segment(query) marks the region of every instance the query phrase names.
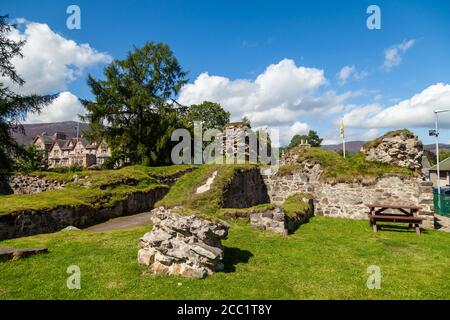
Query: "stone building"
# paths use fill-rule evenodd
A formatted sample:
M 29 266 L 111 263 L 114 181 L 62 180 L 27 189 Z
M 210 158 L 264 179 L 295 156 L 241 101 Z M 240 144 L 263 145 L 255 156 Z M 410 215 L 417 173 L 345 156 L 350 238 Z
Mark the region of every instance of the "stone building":
M 58 132 L 52 135 L 49 135 L 45 132 L 33 139 L 33 144 L 40 150 L 44 151 L 45 156 L 48 160 L 48 164 L 50 168 L 57 167 L 68 167 L 76 165 L 84 167 L 101 166 L 111 154 L 111 150 L 105 141 L 97 142 L 90 142 L 84 138 L 70 138 L 64 133 Z

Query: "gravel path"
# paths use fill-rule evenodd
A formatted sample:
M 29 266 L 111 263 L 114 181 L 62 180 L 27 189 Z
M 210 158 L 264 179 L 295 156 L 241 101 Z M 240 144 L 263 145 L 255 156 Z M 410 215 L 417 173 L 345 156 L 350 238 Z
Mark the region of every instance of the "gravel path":
M 143 213 L 111 219 L 109 221 L 89 227 L 83 230 L 94 232 L 100 232 L 114 230 L 121 230 L 150 224 L 150 216 L 151 216 L 150 212 Z

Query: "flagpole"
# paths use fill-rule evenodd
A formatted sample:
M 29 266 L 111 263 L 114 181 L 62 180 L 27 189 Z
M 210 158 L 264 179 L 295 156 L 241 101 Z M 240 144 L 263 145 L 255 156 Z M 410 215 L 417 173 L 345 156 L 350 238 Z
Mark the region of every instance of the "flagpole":
M 344 121 L 342 118 L 340 125 L 339 132 L 342 139 L 343 154 L 343 158 L 347 157 L 346 156 L 346 152 L 345 137 Z
M 345 138 L 343 135 L 343 157 L 346 158 L 346 149 Z

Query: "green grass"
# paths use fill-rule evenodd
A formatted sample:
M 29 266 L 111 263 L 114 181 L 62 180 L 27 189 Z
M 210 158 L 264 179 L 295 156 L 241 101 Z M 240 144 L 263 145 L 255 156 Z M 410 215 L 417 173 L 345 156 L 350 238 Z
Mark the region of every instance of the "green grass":
M 256 213 L 260 213 L 267 212 L 267 211 L 275 209 L 275 205 L 271 203 L 263 203 L 265 204 L 261 204 L 246 208 L 223 208 L 218 210 L 218 216 L 223 217 L 237 216 L 239 217 L 248 216 L 249 214 Z
M 287 198 L 286 199 L 283 204 L 283 211 L 287 216 L 292 217 L 296 216 L 298 214 L 305 214 L 309 208 L 309 202 L 305 202 L 304 199 L 312 199 L 312 196 L 310 194 L 302 193 L 297 193 L 292 195 Z
M 385 163 L 373 161 L 366 161 L 364 155 L 360 152 L 345 158 L 333 151 L 317 148 L 294 148 L 289 152 L 297 152 L 299 156 L 298 161 L 310 160 L 320 164 L 323 170 L 321 179 L 327 182 L 334 183 L 359 181 L 367 184 L 374 183 L 377 178 L 390 175 L 399 176 L 405 176 L 410 177 L 416 174 L 413 170 L 403 167 L 391 165 Z M 300 164 L 289 165 L 281 166 L 279 170 L 279 174 L 287 174 L 304 167 Z
M 159 167 L 133 166 L 127 167 L 117 170 L 106 170 L 92 171 L 88 170 L 79 172 L 57 173 L 52 172 L 34 173 L 36 175 L 43 175 L 51 179 L 63 180 L 67 182 L 71 181 L 74 174 L 78 175 L 79 181 L 68 183 L 63 190 L 50 190 L 38 194 L 24 195 L 4 195 L 0 196 L 0 215 L 9 214 L 15 214 L 25 210 L 33 210 L 51 209 L 61 206 L 66 206 L 87 205 L 95 208 L 106 207 L 110 207 L 123 200 L 131 193 L 140 191 L 145 192 L 157 187 L 169 188 L 159 183 L 160 179 L 179 173 L 192 168 L 194 166 L 182 165 Z
M 256 166 L 251 165 L 219 165 L 205 164 L 194 171 L 186 174 L 178 180 L 176 184 L 172 186 L 168 194 L 161 200 L 157 202 L 155 206 L 163 206 L 169 208 L 180 206 L 184 208 L 183 212 L 188 213 L 195 212 L 208 215 L 213 215 L 221 208 L 221 204 L 223 200 L 223 192 L 224 188 L 231 180 L 236 170 L 247 170 Z M 217 174 L 211 186 L 210 190 L 200 194 L 196 194 L 196 189 L 205 183 L 208 178 L 211 177 L 215 170 Z
M 0 299 L 447 299 L 450 295 L 450 234 L 430 230 L 418 237 L 414 232 L 381 231 L 375 234 L 369 227 L 367 221 L 315 217 L 289 237 L 285 237 L 257 230 L 242 222 L 231 222 L 229 239 L 224 242 L 226 272 L 221 272 L 202 280 L 167 276 L 155 276 L 143 275 L 146 268 L 137 264 L 138 240 L 150 227 L 144 227 L 123 231 L 96 233 L 80 231 L 41 235 L 0 242 L 0 246 L 32 247 L 47 246 L 50 253 L 18 260 L 0 263 Z M 66 288 L 67 268 L 71 265 L 78 265 L 81 270 L 81 290 L 70 290 Z M 381 290 L 370 290 L 365 286 L 368 278 L 367 268 L 371 265 L 378 265 L 382 271 Z
M 39 194 L 25 195 L 12 195 L 0 196 L 0 215 L 11 214 L 18 214 L 23 211 L 31 211 L 51 209 L 61 206 L 71 206 L 84 205 L 96 208 L 112 207 L 120 201 L 126 199 L 127 196 L 135 192 L 144 192 L 158 187 L 163 188 L 169 188 L 165 185 L 146 183 L 146 182 L 133 186 L 122 185 L 118 187 L 105 189 L 93 188 L 82 188 L 73 186 L 69 186 L 61 190 L 56 190 L 46 191 Z
M 115 170 L 87 170 L 72 172 L 67 172 L 61 173 L 49 171 L 41 172 L 33 172 L 28 175 L 35 175 L 44 177 L 50 180 L 56 180 L 66 182 L 66 183 L 71 182 L 75 175 L 84 180 L 88 181 L 94 185 L 111 184 L 120 183 L 125 180 L 132 181 L 139 181 L 147 179 L 150 177 L 155 179 L 167 177 L 189 169 L 195 167 L 192 165 L 178 165 L 155 167 L 150 167 L 139 165 L 134 165 Z

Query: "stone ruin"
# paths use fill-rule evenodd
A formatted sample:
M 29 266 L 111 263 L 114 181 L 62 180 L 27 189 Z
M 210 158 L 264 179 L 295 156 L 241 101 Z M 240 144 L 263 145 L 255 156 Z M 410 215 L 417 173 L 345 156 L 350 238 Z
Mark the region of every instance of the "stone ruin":
M 237 122 L 233 123 L 226 125 L 222 132 L 216 136 L 217 141 L 220 143 L 221 155 L 230 158 L 239 159 L 248 162 L 256 163 L 260 159 L 262 155 L 266 158 L 266 161 L 272 157 L 272 151 L 271 144 L 264 142 L 267 137 L 262 135 L 264 131 L 254 131 L 248 124 L 241 122 Z
M 54 180 L 45 178 L 45 176 L 41 175 L 35 175 L 17 174 L 10 177 L 0 177 L 0 194 L 35 194 L 43 192 L 49 190 L 56 190 L 63 189 L 66 183 L 62 181 Z
M 138 253 L 138 262 L 149 267 L 149 271 L 153 274 L 165 274 L 196 278 L 203 278 L 211 274 L 216 271 L 221 271 L 224 269 L 223 258 L 223 248 L 220 240 L 226 239 L 228 233 L 229 225 L 222 221 L 214 222 L 200 217 L 196 215 L 186 215 L 173 213 L 170 209 L 160 207 L 152 210 L 152 218 L 153 228 L 141 238 L 139 243 L 140 249 Z
M 398 131 L 391 132 L 369 143 L 364 145 L 361 149 L 368 161 L 378 161 L 399 166 L 406 167 L 411 169 L 418 170 L 422 168 L 422 157 L 424 156 L 422 143 L 413 133 L 406 130 L 400 130 Z

